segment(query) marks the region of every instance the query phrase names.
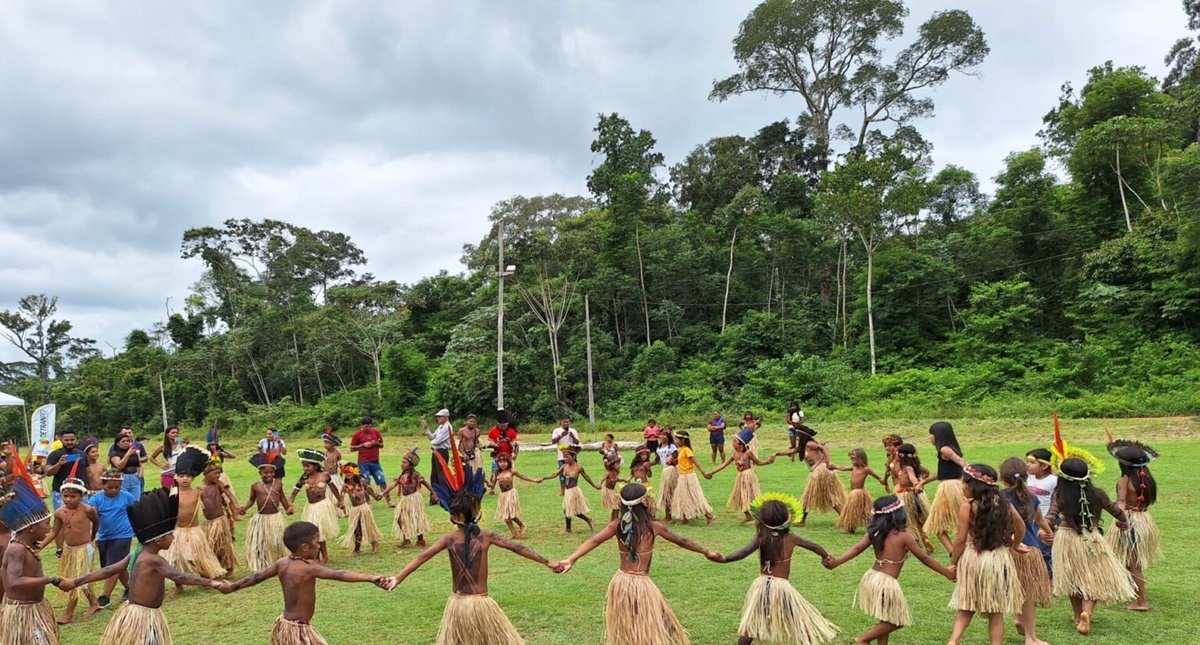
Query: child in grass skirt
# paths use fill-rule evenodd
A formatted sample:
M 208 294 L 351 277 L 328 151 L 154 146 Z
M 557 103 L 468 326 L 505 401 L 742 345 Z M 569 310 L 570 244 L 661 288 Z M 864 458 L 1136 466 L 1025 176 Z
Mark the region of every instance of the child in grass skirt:
M 594 483 L 577 460 L 581 448 L 577 445 L 564 445 L 560 447 L 564 458 L 564 463 L 553 474 L 539 479 L 543 480 L 557 478 L 561 475 L 565 478 L 565 489 L 563 499 L 563 513 L 565 521 L 565 532 L 569 534 L 572 530 L 572 519 L 576 517 L 585 521 L 590 529 L 594 528 L 593 523 L 587 514 L 590 510 L 585 497 L 579 486 L 579 481 L 581 477 L 598 490 L 602 487 Z
M 401 547 L 409 546 L 415 541 L 418 547 L 426 547 L 424 535 L 432 530 L 427 515 L 423 498 L 418 493 L 423 486 L 431 495 L 433 491 L 425 479 L 415 470 L 420 460 L 416 447 L 408 451 L 402 461 L 402 474 L 383 491 L 382 495 L 386 497 L 391 490 L 398 489 L 401 494 L 401 498 L 395 509 L 392 528 L 394 537 L 402 539 Z
M 743 523 L 754 521 L 750 509 L 751 505 L 761 494 L 759 479 L 754 469 L 755 465 L 768 465 L 774 463 L 776 456 L 771 456 L 767 461 L 760 461 L 749 449 L 752 434 L 746 430 L 741 430 L 733 439 L 734 453 L 708 475 L 714 475 L 731 464 L 735 465 L 737 476 L 727 504 L 728 508 L 740 510 L 744 513 Z
M 825 563 L 826 568 L 832 569 L 855 558 L 869 548 L 873 548 L 876 563 L 863 575 L 855 595 L 854 606 L 880 622 L 854 640 L 858 643 L 887 643 L 890 634 L 914 623 L 910 608 L 899 582 L 899 576 L 909 555 L 916 557 L 922 564 L 953 581 L 955 573 L 939 563 L 926 552 L 907 530 L 907 519 L 904 503 L 897 496 L 889 495 L 872 502 L 872 515 L 865 536 L 844 554 Z
M 659 492 L 657 500 L 659 508 L 663 513 L 664 521 L 672 521 L 672 505 L 674 494 L 678 481 L 678 455 L 679 449 L 676 444 L 673 431 L 668 428 L 662 432 L 658 446 L 654 449 L 655 453 L 653 465 L 661 465 Z
M 178 499 L 179 515 L 170 548 L 164 550 L 162 556 L 169 565 L 184 573 L 197 575 L 206 578 L 215 578 L 225 574 L 227 570 L 214 553 L 204 525 L 204 504 L 202 492 L 193 486 L 196 477 L 206 469 L 211 459 L 209 454 L 189 445 L 179 453 L 175 461 L 174 492 Z M 176 583 L 172 596 L 182 593 L 183 585 Z M 223 518 L 223 509 L 218 508 L 216 512 Z
M 837 474 L 826 446 L 815 441 L 809 441 L 805 446 L 805 461 L 809 464 L 810 470 L 801 501 L 803 512 L 797 526 L 804 527 L 810 510 L 823 514 L 831 511 L 839 515 L 846 503 L 847 494 L 844 485 Z M 784 456 L 792 453 L 791 449 L 776 453 L 776 456 Z
M 949 552 L 953 542 L 950 537 L 957 530 L 959 511 L 966 500 L 964 496 L 963 469 L 966 463 L 952 427 L 948 422 L 936 422 L 929 428 L 929 438 L 937 452 L 937 472 L 932 476 L 927 476 L 921 483 L 922 487 L 932 481 L 938 482 L 933 502 L 929 507 L 929 514 L 923 525 L 924 534 L 931 536 L 936 536 Z
M 1000 645 L 1003 638 L 1003 615 L 1020 613 L 1025 601 L 1012 552 L 1013 544 L 1019 550 L 1029 550 L 1018 541 L 1025 535 L 1024 521 L 1013 506 L 999 492 L 997 471 L 984 464 L 972 464 L 963 469 L 964 490 L 967 500 L 960 509 L 956 540 L 952 548 L 951 566 L 957 566 L 957 581 L 949 606 L 958 610 L 949 643 L 957 645 L 977 612 L 985 614 L 989 623 L 989 634 L 992 645 Z
M 811 551 L 828 563 L 832 558 L 822 547 L 789 532 L 795 517 L 802 513 L 801 505 L 793 498 L 773 492 L 756 498 L 751 505 L 751 512 L 756 522 L 757 532 L 752 541 L 740 550 L 719 558 L 719 562 L 736 562 L 758 552 L 760 564 L 760 574 L 747 593 L 739 626 L 740 644 L 755 641 L 791 645 L 819 645 L 833 640 L 840 629 L 829 621 L 794 588 L 789 579 L 794 548 L 799 547 Z
M 615 486 L 627 480 L 620 478 L 620 458 L 617 454 L 611 458 L 605 457 L 604 461 L 605 473 L 601 481 L 601 494 L 602 508 L 611 511 L 610 521 L 617 519 L 620 506 L 620 499 Z
M 373 553 L 377 552 L 383 536 L 375 520 L 370 502 L 371 498 L 382 500 L 382 495 L 373 492 L 368 482 L 363 480 L 356 464 L 347 464 L 342 467 L 341 477 L 344 483 L 344 499 L 349 499 L 350 503 L 348 513 L 348 527 L 342 542 L 343 547 L 353 549 L 351 556 L 357 556 L 360 552 L 362 543 L 370 544 Z
M 652 476 L 651 453 L 650 449 L 644 446 L 640 446 L 636 450 L 630 464 L 629 483 L 638 483 L 646 487 L 648 491 L 643 502 L 653 517 L 657 511 L 658 503 L 652 491 L 651 480 Z
M 1054 599 L 1049 572 L 1041 553 L 1036 535 L 1039 530 L 1050 532 L 1050 526 L 1041 515 L 1037 501 L 1026 484 L 1028 473 L 1027 463 L 1022 459 L 1013 456 L 1003 462 L 999 471 L 1000 479 L 1006 487 L 1003 494 L 1024 520 L 1026 531 L 1021 541 L 1028 549 L 1014 550 L 1013 556 L 1024 597 L 1023 607 L 1016 615 L 1017 632 L 1025 637 L 1027 645 L 1046 645 L 1036 635 L 1036 607 L 1050 607 Z
M 1148 611 L 1144 571 L 1162 557 L 1160 531 L 1148 509 L 1157 501 L 1157 483 L 1149 469 L 1149 463 L 1158 457 L 1157 451 L 1150 447 L 1134 441 L 1114 441 L 1110 434 L 1107 449 L 1120 465 L 1121 475 L 1117 483 L 1117 504 L 1125 511 L 1129 527 L 1128 531 L 1108 531 L 1106 538 L 1116 557 L 1123 562 L 1133 579 L 1137 592 L 1137 600 L 1125 607 L 1134 611 Z
M 660 537 L 687 550 L 704 554 L 711 560 L 719 562 L 721 555 L 668 530 L 663 523 L 655 520 L 644 504 L 647 489 L 640 484 L 630 483 L 620 489 L 623 511 L 618 520 L 611 522 L 583 544 L 555 570 L 568 571 L 579 559 L 613 537 L 617 538 L 620 566 L 608 586 L 605 608 L 605 645 L 689 645 L 689 637 L 667 601 L 649 576 L 649 572 L 656 539 Z
M 73 463 L 71 471 L 60 487 L 62 506 L 54 513 L 54 524 L 50 533 L 41 543 L 48 544 L 54 543 L 56 538 L 62 539 L 62 552 L 59 564 L 59 571 L 62 578 L 73 579 L 91 572 L 95 551 L 94 537 L 99 529 L 100 519 L 96 509 L 82 502 L 88 490 L 87 482 L 77 476 L 81 459 Z M 83 617 L 88 618 L 100 609 L 98 601 L 90 586 L 84 585 L 66 593 L 67 603 L 62 615 L 56 621 L 61 625 L 73 622 L 76 607 L 81 600 L 88 608 Z
M 437 540 L 388 582 L 389 589 L 399 585 L 411 574 L 441 551 L 446 551 L 450 561 L 454 592 L 447 601 L 437 639 L 437 645 L 523 645 L 524 641 L 496 601 L 488 595 L 488 550 L 494 545 L 556 570 L 562 569 L 522 544 L 511 541 L 494 532 L 482 531 L 478 524 L 482 514 L 480 500 L 485 491 L 484 473 L 460 461 L 457 444 L 451 443 L 452 465 L 447 465 L 441 455 L 434 454 L 444 474 L 434 486 L 439 503 L 448 513 L 456 529 Z
M 0 635 L 6 645 L 58 645 L 58 629 L 53 609 L 45 593 L 46 584 L 52 584 L 67 592 L 78 586 L 57 578 L 45 578 L 38 549 L 49 533 L 51 516 L 43 499 L 41 486 L 29 473 L 15 450 L 8 455 L 9 472 L 0 479 L 0 523 L 11 529 L 11 537 L 6 549 L 1 553 L 4 565 L 0 570 L 0 587 L 6 591 L 0 610 Z
M 671 508 L 676 518 L 687 524 L 691 519 L 704 517 L 709 525 L 714 519 L 711 506 L 707 500 L 696 474 L 697 469 L 707 479 L 711 479 L 711 474 L 704 471 L 691 447 L 690 433 L 680 430 L 675 436 L 680 446 L 677 458 L 678 479 L 671 497 Z
M 928 517 L 929 503 L 921 485 L 922 477 L 929 473 L 922 467 L 915 447 L 910 444 L 903 444 L 897 448 L 894 473 L 895 494 L 904 502 L 907 514 L 907 530 L 929 553 L 935 548 L 922 527 Z
M 1052 545 L 1053 590 L 1056 597 L 1070 597 L 1077 631 L 1086 636 L 1090 631 L 1096 603 L 1124 603 L 1137 597 L 1135 586 L 1122 561 L 1116 558 L 1102 533 L 1100 524 L 1102 509 L 1114 517 L 1117 531 L 1128 530 L 1126 513 L 1103 492 L 1092 484 L 1090 477 L 1103 471 L 1103 465 L 1086 451 L 1068 445 L 1062 439 L 1056 415 L 1055 420 L 1056 439 L 1050 451 L 1059 479 L 1046 521 L 1053 527 L 1059 519 L 1058 527 L 1053 535 L 1043 531 L 1039 536 L 1044 542 Z
M 515 483 L 515 477 L 533 483 L 542 483 L 542 479 L 529 477 L 512 468 L 512 457 L 507 453 L 496 451 L 494 458 L 497 464 L 497 469 L 489 485 L 493 490 L 498 486 L 501 491 L 497 499 L 497 518 L 506 523 L 512 538 L 516 539 L 524 536 L 528 528 L 521 519 L 521 507 L 519 497 Z
M 865 481 L 868 476 L 872 477 L 886 486 L 884 479 L 875 473 L 869 466 L 866 453 L 861 447 L 848 452 L 851 463 L 850 467 L 835 467 L 836 470 L 847 470 L 851 472 L 851 489 L 845 505 L 834 525 L 844 533 L 852 533 L 868 524 L 872 515 L 872 509 L 873 501 L 870 495 L 865 489 Z
M 282 539 L 285 525 L 281 510 L 290 515 L 294 512 L 292 505 L 284 495 L 282 483 L 275 478 L 276 467 L 269 455 L 258 453 L 251 457 L 250 461 L 258 470 L 261 481 L 253 483 L 246 505 L 238 511 L 242 515 L 253 506 L 257 512 L 248 522 L 245 537 L 247 567 L 252 570 L 260 570 L 265 569 L 278 559 L 287 555 Z
M 205 536 L 215 556 L 227 575 L 233 571 L 237 563 L 233 540 L 233 532 L 225 508 L 237 509 L 237 502 L 230 487 L 223 483 L 223 460 L 215 454 L 210 454 L 204 473 L 204 482 L 199 488 L 205 521 L 203 527 Z
M 289 502 L 293 503 L 300 490 L 304 490 L 307 502 L 301 519 L 318 527 L 321 539 L 321 562 L 329 562 L 328 543 L 337 538 L 340 533 L 339 510 L 343 505 L 340 489 L 332 483 L 329 473 L 324 471 L 325 453 L 311 449 L 301 449 L 297 451 L 303 468 L 303 473 L 294 487 Z
M 339 447 L 343 442 L 332 433 L 332 428 L 327 427 L 325 432 L 321 435 L 325 456 L 323 470 L 328 474 L 331 484 L 340 491 L 344 490 L 344 479 L 341 473 L 342 457 Z M 338 510 L 339 517 L 348 517 L 348 511 L 344 504 Z

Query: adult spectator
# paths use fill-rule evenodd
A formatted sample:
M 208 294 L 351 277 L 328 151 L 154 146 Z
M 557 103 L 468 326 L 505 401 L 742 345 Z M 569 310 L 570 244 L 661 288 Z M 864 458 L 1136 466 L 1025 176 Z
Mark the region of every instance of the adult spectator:
M 499 468 L 495 457 L 501 454 L 508 454 L 511 463 L 515 461 L 519 452 L 518 434 L 511 413 L 503 408 L 497 411 L 497 425 L 490 430 L 488 436 L 490 444 L 493 449 L 492 472 L 494 477 Z
M 285 477 L 286 460 L 285 456 L 289 450 L 286 443 L 280 436 L 276 428 L 271 428 L 266 431 L 265 437 L 258 444 L 258 453 L 274 457 L 271 461 L 276 468 L 276 479 L 283 481 Z
M 67 428 L 60 433 L 62 447 L 51 452 L 47 458 L 44 474 L 52 476 L 52 504 L 55 511 L 63 506 L 60 488 L 70 473 L 74 463 L 81 460 L 79 476 L 81 476 L 87 464 L 85 452 L 79 448 L 76 432 Z
M 716 463 L 719 451 L 721 461 L 724 462 L 725 458 L 725 450 L 724 452 L 726 423 L 719 411 L 714 410 L 713 415 L 707 426 L 709 437 L 710 446 L 712 451 L 712 463 Z
M 580 437 L 578 431 L 571 427 L 572 418 L 568 416 L 564 416 L 561 420 L 561 425 L 552 432 L 551 437 L 551 442 L 555 445 L 557 452 L 557 460 L 560 471 L 565 462 L 562 448 L 566 446 L 580 446 Z M 560 496 L 565 495 L 565 489 L 566 475 L 560 472 L 559 476 L 560 486 Z
M 365 481 L 369 482 L 373 479 L 378 487 L 387 490 L 387 481 L 380 463 L 380 449 L 384 444 L 383 436 L 377 428 L 373 427 L 371 417 L 366 416 L 362 418 L 360 427 L 351 438 L 351 451 L 357 453 L 358 463 L 361 475 Z M 390 500 L 390 494 L 385 493 L 385 497 L 388 507 L 394 508 L 395 504 Z
M 438 424 L 435 430 L 431 431 L 424 419 L 419 420 L 423 430 L 430 443 L 431 450 L 435 453 L 441 455 L 446 464 L 451 465 L 451 443 L 453 436 L 453 428 L 449 420 L 450 412 L 443 408 L 435 414 Z M 437 459 L 431 459 L 430 487 L 431 491 L 429 505 L 437 504 L 437 495 L 432 491 L 435 485 L 440 483 L 443 487 L 447 487 L 444 473 Z
M 118 471 L 121 475 L 121 490 L 127 492 L 135 501 L 140 499 L 143 491 L 140 478 L 141 466 L 141 458 L 137 449 L 132 444 L 132 439 L 129 434 L 121 433 L 116 438 L 112 446 L 108 451 L 109 468 Z
M 466 421 L 466 425 L 457 431 L 458 448 L 462 458 L 475 469 L 481 469 L 482 463 L 481 451 L 479 442 L 480 436 L 480 431 L 477 424 L 477 415 L 469 414 Z
M 178 427 L 172 426 L 165 430 L 162 444 L 156 448 L 149 458 L 150 462 L 162 470 L 160 477 L 160 485 L 164 488 L 171 488 L 175 486 L 174 473 L 174 467 L 176 458 L 183 448 L 183 442 Z M 157 458 L 161 456 L 163 459 L 162 463 Z
M 649 419 L 647 425 L 643 431 L 643 436 L 647 447 L 652 451 L 656 451 L 659 445 L 659 439 L 661 432 L 661 430 L 654 419 Z
M 144 476 L 144 464 L 149 463 L 149 457 L 144 445 L 135 435 L 131 426 L 127 424 L 121 427 L 119 434 L 128 436 L 130 440 L 130 445 L 138 450 L 139 468 L 137 473 L 139 488 L 139 498 L 141 492 L 145 491 Z

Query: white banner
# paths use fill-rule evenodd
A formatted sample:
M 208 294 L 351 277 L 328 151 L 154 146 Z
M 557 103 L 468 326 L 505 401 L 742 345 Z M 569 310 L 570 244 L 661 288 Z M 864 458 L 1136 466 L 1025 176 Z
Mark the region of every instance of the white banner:
M 31 417 L 31 441 L 32 453 L 35 458 L 39 457 L 46 458 L 50 453 L 55 434 L 56 408 L 55 404 L 47 404 L 36 409 Z

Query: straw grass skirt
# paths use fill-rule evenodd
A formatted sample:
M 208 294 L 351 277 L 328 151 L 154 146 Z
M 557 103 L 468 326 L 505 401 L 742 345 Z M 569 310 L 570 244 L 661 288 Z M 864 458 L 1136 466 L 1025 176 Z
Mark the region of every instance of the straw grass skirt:
M 488 596 L 483 594 L 473 595 L 453 594 L 447 601 L 436 641 L 437 645 L 524 645 L 524 641 L 498 604 Z
M 231 571 L 237 566 L 237 562 L 234 547 L 232 530 L 228 521 L 225 517 L 219 517 L 215 519 L 206 521 L 203 527 L 208 541 L 214 555 L 223 568 L 227 571 Z
M 521 507 L 518 493 L 515 484 L 511 489 L 501 492 L 498 497 L 496 513 L 497 519 L 507 522 L 512 520 L 519 519 L 521 514 Z
M 897 496 L 903 501 L 907 516 L 906 532 L 920 543 L 926 538 L 922 528 L 928 515 L 929 503 L 926 495 L 923 490 L 919 492 L 911 489 L 901 492 L 897 492 Z
M 1056 532 L 1052 547 L 1053 591 L 1055 596 L 1081 597 L 1104 603 L 1122 603 L 1136 598 L 1137 594 L 1132 579 L 1123 562 L 1114 555 L 1106 540 L 1097 529 L 1080 534 L 1065 526 L 1060 526 Z
M 840 628 L 830 622 L 793 587 L 788 579 L 760 575 L 752 584 L 747 594 L 739 627 L 739 635 L 761 642 L 800 645 L 819 645 L 833 640 Z
M 201 525 L 191 527 L 176 527 L 174 534 L 174 540 L 171 546 L 163 555 L 168 564 L 182 572 L 194 574 L 207 578 L 215 578 L 224 575 L 225 569 L 215 555 L 209 543 L 205 530 Z
M 64 545 L 59 567 L 59 577 L 66 579 L 78 578 L 91 572 L 94 553 L 94 546 L 91 542 L 77 546 Z M 87 593 L 91 592 L 91 584 L 82 587 L 78 587 L 70 592 L 63 594 L 68 600 L 87 602 Z
M 285 523 L 281 513 L 265 514 L 255 514 L 249 521 L 245 537 L 247 567 L 252 571 L 259 571 L 268 567 L 273 564 L 279 559 L 285 556 L 285 549 L 282 539 Z
M 883 572 L 875 569 L 868 569 L 862 578 L 856 592 L 854 606 L 877 620 L 901 627 L 915 625 L 909 605 L 898 580 Z
M 752 467 L 738 472 L 731 494 L 727 502 L 727 507 L 748 513 L 751 502 L 761 494 L 761 488 L 757 474 Z
M 1049 571 L 1041 551 L 1034 547 L 1030 547 L 1025 553 L 1016 552 L 1012 554 L 1023 593 L 1026 600 L 1031 600 L 1039 607 L 1050 607 L 1053 602 L 1053 591 Z
M 48 600 L 44 599 L 38 603 L 21 603 L 5 599 L 0 609 L 0 633 L 4 639 L 4 645 L 59 645 L 57 626 L 53 610 Z
M 697 476 L 694 472 L 679 475 L 676 487 L 673 496 L 671 507 L 673 515 L 676 519 L 688 520 L 696 518 L 704 518 L 712 514 L 712 508 L 705 496 Z
M 620 502 L 620 496 L 615 488 L 611 489 L 604 485 L 602 485 L 602 508 L 606 510 L 619 510 L 621 505 Z
M 1127 566 L 1137 566 L 1145 570 L 1162 558 L 1161 533 L 1154 520 L 1147 511 L 1131 511 L 1126 512 L 1129 529 L 1120 532 L 1114 528 L 1107 533 L 1106 538 L 1115 556 Z
M 936 535 L 941 533 L 954 534 L 957 530 L 959 512 L 966 501 L 963 482 L 959 479 L 939 481 L 934 499 L 923 527 L 927 535 Z
M 271 632 L 270 645 L 328 645 L 325 639 L 309 624 L 289 621 L 280 616 L 275 623 Z
M 750 454 L 756 456 L 758 453 L 758 442 L 757 435 L 755 432 L 747 446 L 747 449 Z
M 1016 567 L 1009 548 L 1002 547 L 986 551 L 978 551 L 969 541 L 958 563 L 957 581 L 948 607 L 959 610 L 986 613 L 1016 614 L 1021 611 L 1024 599 Z
M 165 616 L 159 608 L 149 608 L 124 601 L 105 629 L 99 645 L 172 645 L 172 638 Z
M 351 506 L 348 511 L 348 527 L 341 543 L 343 547 L 351 549 L 355 548 L 355 532 L 360 532 L 358 539 L 360 544 L 367 544 L 374 545 L 382 541 L 383 535 L 376 522 L 370 504 L 365 503 L 357 506 Z
M 563 515 L 568 518 L 578 515 L 586 515 L 590 510 L 582 490 L 577 486 L 570 488 L 566 488 L 563 499 Z
M 605 612 L 605 645 L 689 645 L 688 635 L 663 595 L 647 574 L 633 574 L 618 570 L 610 582 L 607 590 Z
M 802 505 L 805 510 L 823 513 L 840 509 L 845 506 L 847 494 L 844 485 L 839 477 L 822 462 L 811 468 L 801 500 Z
M 835 523 L 836 527 L 847 532 L 852 532 L 864 527 L 869 523 L 873 509 L 873 501 L 870 494 L 863 488 L 851 490 L 849 494 L 845 505 Z
M 328 542 L 337 538 L 340 532 L 338 509 L 331 497 L 327 496 L 318 502 L 308 502 L 305 506 L 302 516 L 302 520 L 317 525 L 320 535 L 319 542 Z
M 672 509 L 674 493 L 677 487 L 679 474 L 676 466 L 666 466 L 662 469 L 660 481 L 660 491 L 658 497 L 661 507 L 666 513 L 670 513 Z
M 334 487 L 344 495 L 344 478 L 339 474 L 327 471 L 329 478 L 329 485 Z M 343 518 L 348 517 L 348 509 L 344 507 L 337 509 L 338 517 Z
M 400 502 L 396 506 L 393 521 L 393 534 L 395 538 L 411 541 L 432 531 L 427 515 L 423 497 L 417 492 L 401 496 Z

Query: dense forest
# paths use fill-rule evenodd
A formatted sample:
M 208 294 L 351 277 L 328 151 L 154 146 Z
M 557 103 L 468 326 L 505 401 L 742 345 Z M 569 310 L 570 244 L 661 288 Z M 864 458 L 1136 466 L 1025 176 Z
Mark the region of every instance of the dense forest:
M 257 433 L 270 424 L 297 433 L 353 425 L 366 412 L 399 430 L 435 408 L 486 413 L 496 406 L 498 309 L 503 301 L 504 404 L 528 422 L 588 414 L 589 359 L 597 417 L 612 426 L 654 417 L 686 425 L 720 407 L 774 414 L 796 399 L 814 419 L 978 415 L 1118 416 L 1195 414 L 1200 402 L 1200 39 L 1162 43 L 1170 73 L 1158 80 L 1139 68 L 1097 61 L 1081 88 L 1064 85 L 1059 103 L 1048 107 L 1037 148 L 1010 152 L 989 196 L 970 169 L 939 164 L 920 127 L 933 115 L 938 86 L 975 71 L 989 53 L 985 35 L 965 10 L 940 11 L 904 34 L 907 9 L 899 0 L 766 0 L 737 27 L 730 75 L 712 83 L 712 101 L 742 101 L 759 92 L 791 97 L 800 116 L 705 142 L 668 166 L 652 134 L 617 114 L 599 115 L 591 148 L 597 159 L 583 196 L 515 196 L 493 206 L 490 235 L 463 247 L 464 271 L 402 284 L 363 271 L 367 258 L 346 234 L 242 218 L 182 233 L 181 260 L 203 269 L 183 312 L 129 333 L 123 350 L 106 356 L 58 315 L 53 295 L 31 295 L 0 313 L 0 332 L 29 358 L 0 366 L 0 387 L 30 402 L 56 401 L 61 425 L 105 431 L 128 422 L 150 431 L 161 426 L 160 378 L 168 417 L 181 424 Z M 1200 0 L 1184 0 L 1191 30 L 1200 34 Z M 21 421 L 5 415 L 3 432 L 19 435 Z

